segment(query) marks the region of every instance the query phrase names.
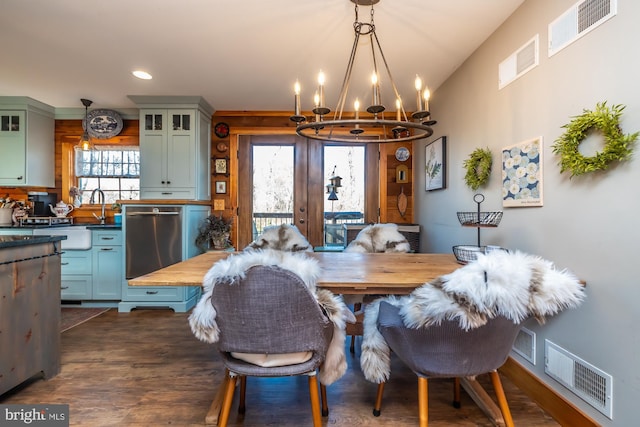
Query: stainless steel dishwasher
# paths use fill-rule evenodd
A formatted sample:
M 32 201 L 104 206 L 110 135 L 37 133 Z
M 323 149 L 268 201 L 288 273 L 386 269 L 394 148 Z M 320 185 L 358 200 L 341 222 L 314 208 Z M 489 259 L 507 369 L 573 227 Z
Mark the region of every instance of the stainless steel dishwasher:
M 126 279 L 132 279 L 182 261 L 182 221 L 183 207 L 163 206 L 159 207 L 147 206 L 141 207 L 137 206 L 125 209 Z

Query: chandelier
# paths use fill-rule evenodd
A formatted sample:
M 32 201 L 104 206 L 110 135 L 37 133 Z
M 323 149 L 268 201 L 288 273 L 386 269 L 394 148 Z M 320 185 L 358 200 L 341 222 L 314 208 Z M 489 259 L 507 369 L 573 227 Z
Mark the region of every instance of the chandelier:
M 423 91 L 421 78 L 416 76 L 415 86 L 416 90 L 416 110 L 408 117 L 401 97 L 395 84 L 378 38 L 374 22 L 374 6 L 381 0 L 349 0 L 355 4 L 355 20 L 353 24 L 355 37 L 333 118 L 325 119 L 332 111 L 325 105 L 324 92 L 324 75 L 321 71 L 318 77 L 318 88 L 314 96 L 313 121 L 301 114 L 300 97 L 300 86 L 297 81 L 294 87 L 294 115 L 289 118 L 296 123 L 296 133 L 303 137 L 323 141 L 352 142 L 356 141 L 382 143 L 411 141 L 428 137 L 433 134 L 432 127 L 437 121 L 431 120 L 428 104 L 430 93 L 426 87 Z M 360 115 L 360 101 L 356 98 L 354 102 L 354 118 L 343 118 L 344 107 L 347 100 L 354 65 L 361 36 L 369 36 L 373 68 L 371 76 L 371 103 L 366 109 L 367 115 Z M 386 108 L 382 102 L 379 64 L 388 76 L 395 101 L 395 116 L 392 120 L 385 116 Z M 358 5 L 371 6 L 370 15 L 370 22 L 359 22 Z M 341 127 L 343 131 L 337 132 Z M 387 116 L 393 116 L 392 112 Z

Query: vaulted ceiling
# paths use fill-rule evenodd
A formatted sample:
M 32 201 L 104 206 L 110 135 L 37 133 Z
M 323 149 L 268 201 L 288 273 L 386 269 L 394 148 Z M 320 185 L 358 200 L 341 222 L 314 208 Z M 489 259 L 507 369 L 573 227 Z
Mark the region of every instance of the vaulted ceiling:
M 79 98 L 90 98 L 98 108 L 134 108 L 127 95 L 201 95 L 217 110 L 293 110 L 293 84 L 298 79 L 302 87 L 302 109 L 310 110 L 318 70 L 323 70 L 326 76 L 326 99 L 329 106 L 335 106 L 353 42 L 354 3 L 349 0 L 110 0 L 100 2 L 75 0 L 3 0 L 0 9 L 0 96 L 29 96 L 58 108 L 83 108 Z M 373 8 L 376 31 L 400 95 L 413 97 L 413 80 L 419 74 L 433 92 L 524 0 L 382 0 Z M 358 76 L 355 69 L 350 93 L 363 99 L 370 95 L 368 75 Z M 152 80 L 139 80 L 131 75 L 133 69 L 143 69 L 154 75 Z M 359 21 L 369 22 L 370 7 L 359 6 Z M 363 37 L 365 45 L 360 49 L 360 56 L 371 49 L 368 38 Z

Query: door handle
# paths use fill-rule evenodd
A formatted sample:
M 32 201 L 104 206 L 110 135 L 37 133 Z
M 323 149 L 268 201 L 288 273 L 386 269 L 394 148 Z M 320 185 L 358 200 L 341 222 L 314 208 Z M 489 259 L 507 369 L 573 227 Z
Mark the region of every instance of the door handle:
M 304 224 L 305 223 L 305 219 L 304 218 L 300 218 L 299 221 L 300 224 Z

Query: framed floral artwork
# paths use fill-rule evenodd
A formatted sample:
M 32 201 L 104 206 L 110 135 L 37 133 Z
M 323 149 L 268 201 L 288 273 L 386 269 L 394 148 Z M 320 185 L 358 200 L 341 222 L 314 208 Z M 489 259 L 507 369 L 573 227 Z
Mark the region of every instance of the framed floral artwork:
M 426 161 L 425 166 L 425 187 L 426 191 L 438 190 L 446 188 L 446 137 L 443 136 L 426 145 L 425 150 Z
M 502 153 L 502 191 L 503 207 L 543 206 L 543 193 L 542 154 L 543 150 L 542 137 L 539 137 L 503 148 Z

